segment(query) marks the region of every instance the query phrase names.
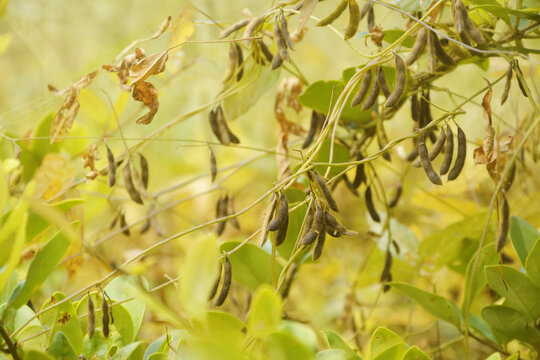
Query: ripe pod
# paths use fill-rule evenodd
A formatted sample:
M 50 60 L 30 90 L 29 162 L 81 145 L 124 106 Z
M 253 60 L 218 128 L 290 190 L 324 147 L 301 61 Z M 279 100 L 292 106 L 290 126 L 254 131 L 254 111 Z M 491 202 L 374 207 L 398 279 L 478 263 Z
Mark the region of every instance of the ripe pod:
M 109 305 L 106 298 L 104 293 L 102 293 L 102 304 L 101 308 L 102 312 L 102 331 L 105 338 L 107 338 L 110 332 L 110 328 L 109 327 L 111 323 L 111 320 L 109 316 Z
M 443 129 L 442 129 L 433 146 L 430 150 L 429 153 L 429 159 L 430 161 L 434 160 L 439 153 L 440 153 L 446 141 L 446 135 Z M 411 165 L 415 167 L 419 167 L 421 166 L 420 159 L 416 159 Z
M 274 70 L 278 68 L 282 65 L 283 61 L 283 60 L 280 55 L 277 51 L 272 60 L 271 66 L 271 70 Z
M 116 180 L 116 164 L 114 156 L 112 152 L 109 148 L 110 147 L 106 146 L 107 151 L 108 167 L 108 186 L 112 188 L 115 184 Z
M 280 20 L 280 24 L 281 32 L 284 38 L 286 43 L 289 48 L 294 50 L 295 46 L 293 42 L 290 37 L 288 30 L 288 24 L 283 12 L 282 8 L 281 11 L 279 18 Z
M 286 197 L 283 193 L 281 196 L 280 204 L 278 212 L 278 217 L 281 216 L 282 220 L 279 227 L 276 232 L 275 237 L 275 241 L 276 247 L 280 246 L 285 241 L 288 228 L 289 220 L 289 215 L 288 202 Z
M 221 289 L 219 293 L 214 302 L 214 306 L 221 306 L 225 301 L 229 293 L 231 285 L 232 279 L 232 266 L 227 256 L 225 259 L 223 273 L 223 281 Z
M 440 173 L 442 175 L 446 174 L 450 168 L 451 162 L 452 164 L 453 152 L 454 145 L 453 140 L 453 133 L 450 127 L 447 124 L 446 129 L 446 133 L 445 152 L 445 156 L 443 162 L 441 166 Z
M 322 254 L 326 236 L 326 225 L 323 221 L 323 227 L 321 230 L 317 239 L 317 243 L 313 251 L 312 258 L 313 261 L 316 261 Z
M 242 48 L 236 43 L 235 42 L 234 46 L 236 49 L 237 54 L 237 58 L 236 59 L 238 68 L 237 77 L 236 76 L 237 81 L 240 81 L 243 75 L 243 68 L 244 62 Z
M 454 65 L 454 61 L 451 56 L 450 56 L 446 53 L 439 40 L 437 34 L 432 31 L 429 31 L 428 37 L 430 42 L 431 47 L 432 45 L 432 50 L 435 55 L 443 64 L 448 65 Z
M 135 202 L 139 204 L 143 204 L 143 202 L 139 192 L 135 187 L 133 183 L 131 170 L 130 165 L 131 167 L 131 163 L 129 160 L 126 165 L 124 167 L 123 172 L 124 184 L 128 193 L 129 197 Z
M 250 22 L 250 19 L 245 19 L 241 20 L 233 24 L 221 32 L 219 36 L 220 39 L 224 38 L 244 27 Z
M 328 25 L 330 24 L 340 16 L 344 11 L 346 9 L 349 2 L 348 0 L 341 0 L 341 1 L 338 5 L 332 12 L 322 19 L 315 25 L 318 26 L 323 26 Z
M 221 262 L 219 262 L 218 267 L 218 275 L 214 284 L 212 288 L 208 297 L 208 299 L 209 301 L 213 299 L 217 293 L 218 288 L 220 283 L 222 271 L 222 266 Z
M 424 170 L 430 181 L 434 184 L 438 185 L 442 185 L 442 182 L 440 178 L 434 170 L 431 163 L 425 143 L 422 138 L 418 146 L 418 149 L 421 163 Z
M 277 48 L 281 58 L 285 61 L 290 61 L 290 58 L 287 49 L 286 41 L 283 32 L 280 27 L 277 18 L 276 18 L 274 22 L 274 27 L 273 29 L 274 35 L 276 42 Z
M 88 293 L 87 299 L 88 297 L 88 330 L 89 340 L 90 338 L 91 340 L 94 335 L 95 331 L 95 311 L 93 302 L 89 293 Z
M 315 173 L 315 178 L 318 184 L 321 189 L 328 204 L 329 208 L 335 211 L 339 211 L 337 204 L 330 191 L 326 184 L 325 180 L 320 176 L 316 170 L 313 171 L 314 175 Z
M 371 218 L 376 222 L 380 222 L 380 217 L 376 210 L 372 197 L 371 189 L 369 185 L 365 191 L 365 198 L 366 206 L 370 215 Z
M 451 181 L 457 178 L 461 172 L 463 168 L 465 162 L 466 156 L 466 139 L 465 134 L 462 129 L 458 125 L 457 141 L 458 139 L 458 147 L 456 160 L 453 166 L 448 175 L 448 180 Z
M 374 81 L 373 84 L 371 91 L 365 102 L 363 104 L 361 108 L 362 111 L 365 111 L 373 107 L 378 97 L 380 91 L 380 87 L 378 81 Z
M 364 74 L 363 79 L 359 88 L 357 92 L 353 98 L 351 102 L 352 107 L 353 106 L 357 106 L 362 102 L 366 95 L 369 89 L 371 83 L 372 75 L 372 70 L 370 69 Z
M 258 17 L 252 18 L 247 25 L 244 30 L 243 36 L 244 38 L 248 38 L 252 37 L 254 32 L 259 25 L 261 24 L 264 19 L 264 16 L 260 16 Z M 250 46 L 250 40 L 246 40 L 246 44 Z
M 301 148 L 305 148 L 309 146 L 312 142 L 316 134 L 320 129 L 322 127 L 322 123 L 321 119 L 323 115 L 314 110 L 313 109 L 312 113 L 309 131 L 307 136 Z
M 513 74 L 513 70 L 511 65 L 510 65 L 507 71 L 505 87 L 501 97 L 501 105 L 503 105 L 506 101 L 508 97 L 511 86 L 511 82 Z
M 426 46 L 427 42 L 427 35 L 426 28 L 423 27 L 418 31 L 417 36 L 414 45 L 408 55 L 404 63 L 408 66 L 414 63 L 420 56 L 423 52 Z
M 502 195 L 502 200 L 501 211 L 499 219 L 499 232 L 497 240 L 497 252 L 501 252 L 505 245 L 509 230 L 510 218 L 510 210 L 508 202 L 506 196 Z
M 228 197 L 227 193 L 225 196 L 219 198 L 216 204 L 216 218 L 221 218 L 227 216 Z M 225 229 L 226 224 L 226 220 L 223 220 L 218 223 L 216 228 L 216 232 L 219 237 L 222 234 Z
M 379 66 L 377 70 L 377 80 L 382 91 L 385 97 L 387 98 L 391 95 L 391 91 L 386 81 L 386 79 L 383 71 L 382 66 Z
M 140 166 L 141 170 L 141 180 L 143 185 L 145 189 L 147 189 L 149 181 L 149 173 L 148 162 L 146 158 L 141 154 L 139 153 Z
M 349 22 L 347 27 L 345 31 L 344 39 L 346 40 L 352 38 L 356 33 L 357 32 L 360 20 L 360 11 L 358 3 L 354 0 L 349 0 Z
M 400 181 L 396 189 L 396 192 L 394 196 L 390 202 L 389 203 L 389 208 L 393 208 L 397 205 L 402 194 L 402 185 Z
M 404 91 L 406 83 L 406 69 L 405 64 L 401 58 L 396 53 L 395 57 L 396 71 L 396 83 L 392 93 L 389 95 L 384 107 L 391 107 L 395 106 L 398 102 Z
M 212 148 L 209 147 L 210 161 L 210 168 L 211 180 L 212 184 L 214 182 L 217 175 L 217 163 L 215 155 L 212 149 Z
M 124 235 L 129 237 L 130 235 L 130 231 L 125 218 L 125 214 L 123 212 L 120 216 L 120 228 L 124 229 L 122 231 Z

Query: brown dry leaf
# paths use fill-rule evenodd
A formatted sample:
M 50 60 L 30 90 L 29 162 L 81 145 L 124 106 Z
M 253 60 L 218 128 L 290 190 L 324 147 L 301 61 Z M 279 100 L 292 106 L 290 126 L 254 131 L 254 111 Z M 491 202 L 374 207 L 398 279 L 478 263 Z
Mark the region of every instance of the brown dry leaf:
M 146 56 L 144 49 L 140 48 L 136 48 L 134 54 L 130 54 L 125 57 L 118 65 L 103 65 L 102 68 L 109 72 L 116 72 L 119 80 L 120 87 L 125 91 L 129 91 L 130 87 L 127 85 L 129 81 L 129 72 L 132 66 L 136 63 L 144 59 Z
M 156 87 L 148 82 L 143 81 L 139 81 L 133 85 L 132 96 L 135 101 L 139 101 L 143 102 L 145 106 L 149 107 L 149 112 L 140 117 L 136 122 L 139 124 L 150 124 L 158 110 L 159 106 L 158 95 L 158 91 Z
M 315 8 L 318 2 L 318 0 L 304 0 L 302 8 L 301 7 L 300 11 L 297 30 L 296 28 L 295 33 L 300 34 L 302 33 L 305 25 L 309 19 Z
M 384 37 L 384 34 L 382 30 L 379 26 L 375 26 L 370 33 L 370 37 L 373 43 L 377 45 L 377 46 L 381 46 L 382 45 L 382 41 Z
M 149 77 L 149 76 L 158 74 L 164 71 L 167 59 L 168 59 L 168 49 L 166 51 L 159 53 L 152 54 L 132 65 L 129 71 L 129 75 L 132 79 L 132 83 L 134 84 L 140 81 L 143 81 Z
M 169 43 L 168 48 L 174 48 L 174 52 L 178 51 L 183 43 L 193 34 L 194 30 L 194 24 L 191 19 L 194 13 L 194 7 L 192 3 L 188 0 L 184 6 L 175 18 L 169 32 L 172 33 Z
M 101 158 L 96 144 L 94 144 L 90 147 L 89 151 L 83 154 L 82 163 L 83 161 L 83 167 L 87 167 L 91 170 L 90 171 L 86 176 L 87 180 L 92 180 L 96 178 L 99 174 L 99 170 L 95 167 L 95 161 L 100 159 Z
M 58 137 L 62 137 L 66 136 L 71 128 L 79 109 L 78 97 L 81 90 L 89 85 L 97 74 L 99 70 L 95 70 L 81 78 L 81 79 L 71 86 L 62 90 L 58 90 L 53 85 L 48 85 L 48 88 L 54 95 L 59 96 L 67 94 L 63 104 L 56 114 L 54 121 L 50 124 L 50 144 L 54 143 Z
M 304 130 L 298 125 L 288 120 L 284 111 L 284 102 L 289 106 L 293 108 L 296 112 L 300 111 L 302 107 L 298 99 L 298 95 L 301 93 L 302 85 L 298 79 L 294 78 L 286 78 L 281 83 L 277 90 L 274 109 L 276 118 L 281 126 L 282 132 L 295 134 L 300 136 L 304 134 Z
M 483 144 L 484 152 L 489 158 L 493 152 L 495 131 L 492 126 L 492 112 L 491 107 L 492 89 L 490 85 L 489 88 L 484 97 L 482 102 L 482 106 L 484 110 L 484 120 L 485 132 Z

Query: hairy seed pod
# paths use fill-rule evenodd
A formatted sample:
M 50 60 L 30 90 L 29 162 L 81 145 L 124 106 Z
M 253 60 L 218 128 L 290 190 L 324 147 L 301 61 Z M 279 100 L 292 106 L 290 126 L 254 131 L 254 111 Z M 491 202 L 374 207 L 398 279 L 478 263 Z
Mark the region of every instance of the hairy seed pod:
M 362 6 L 360 13 L 360 19 L 361 21 L 370 10 L 373 6 L 373 2 L 369 0 Z
M 286 197 L 282 194 L 281 193 L 279 200 L 279 205 L 276 217 L 269 223 L 268 230 L 271 231 L 277 231 L 281 226 L 281 225 L 287 216 L 288 218 L 288 203 Z
M 509 67 L 507 71 L 506 78 L 505 87 L 502 94 L 501 99 L 501 105 L 503 105 L 506 101 L 508 97 L 511 86 L 511 82 L 513 74 L 512 65 L 509 65 Z
M 424 50 L 426 46 L 427 42 L 427 35 L 426 28 L 422 27 L 417 34 L 416 40 L 408 55 L 405 60 L 405 64 L 408 66 L 412 65 L 420 57 Z
M 313 171 L 316 180 L 323 193 L 329 207 L 331 209 L 337 212 L 339 211 L 338 208 L 337 204 L 330 191 L 326 184 L 326 181 L 319 175 L 317 171 Z
M 452 0 L 452 12 L 456 29 L 462 42 L 466 44 L 466 45 L 470 45 L 471 43 L 469 38 L 466 32 L 465 31 L 465 26 L 463 16 L 463 12 L 459 10 L 460 3 L 462 6 L 462 4 L 461 0 Z
M 465 162 L 466 156 L 466 139 L 465 134 L 462 129 L 458 126 L 457 140 L 458 142 L 457 156 L 454 165 L 450 171 L 448 175 L 448 180 L 450 181 L 454 180 L 458 177 L 462 170 Z
M 380 91 L 380 87 L 378 81 L 373 81 L 373 85 L 371 91 L 369 95 L 363 104 L 361 108 L 362 112 L 372 108 L 376 101 L 378 97 Z
M 236 44 L 231 43 L 229 47 L 229 58 L 228 63 L 224 77 L 222 81 L 224 83 L 228 82 L 233 76 L 236 70 L 238 63 L 238 48 L 234 45 Z
M 232 279 L 232 266 L 228 257 L 225 257 L 223 273 L 223 281 L 221 289 L 219 293 L 214 302 L 214 306 L 218 307 L 222 305 L 225 301 L 229 293 L 231 285 Z
M 275 38 L 278 51 L 281 57 L 284 61 L 290 61 L 290 58 L 287 49 L 286 41 L 282 30 L 279 25 L 277 18 L 276 18 L 274 22 L 273 33 L 274 31 L 274 38 Z
M 281 57 L 279 51 L 278 53 L 277 51 L 272 60 L 271 66 L 271 70 L 274 70 L 278 68 L 282 65 L 283 61 L 283 60 Z
M 88 294 L 88 335 L 90 340 L 94 336 L 95 330 L 95 311 L 93 302 L 89 293 Z
M 317 111 L 313 110 L 312 113 L 309 131 L 307 136 L 302 146 L 302 148 L 307 148 L 312 142 L 316 134 L 320 128 L 321 128 L 322 124 L 320 120 L 320 115 Z
M 239 81 L 242 79 L 243 75 L 243 69 L 244 61 L 242 49 L 236 42 L 234 45 L 234 46 L 236 49 L 237 54 L 238 54 L 236 59 L 238 68 L 237 76 L 236 77 L 237 81 Z
M 322 208 L 318 205 L 315 206 L 315 211 L 313 223 L 312 230 L 318 234 L 319 234 L 324 231 L 323 230 L 325 225 L 325 214 Z
M 146 158 L 140 153 L 139 154 L 139 159 L 141 171 L 141 181 L 145 189 L 149 188 L 148 187 L 149 179 L 149 171 L 148 162 Z
M 354 0 L 350 0 L 348 5 L 349 9 L 349 22 L 345 31 L 344 38 L 346 40 L 352 38 L 357 32 L 360 20 L 360 11 L 358 3 Z
M 449 66 L 454 65 L 454 61 L 451 56 L 448 55 L 445 51 L 440 42 L 436 33 L 432 31 L 429 31 L 429 35 L 428 35 L 431 46 L 432 44 L 433 52 L 438 59 L 444 64 Z
M 510 168 L 509 172 L 503 181 L 503 191 L 506 192 L 509 190 L 513 183 L 515 176 L 515 172 L 516 168 L 515 163 L 513 163 Z
M 221 105 L 218 105 L 215 109 L 215 120 L 217 124 L 220 137 L 220 142 L 225 145 L 229 145 L 231 143 L 237 144 L 240 142 L 236 135 L 232 132 L 228 126 L 226 121 L 224 115 Z
M 389 286 L 385 283 L 392 281 L 391 269 L 392 265 L 392 257 L 391 253 L 387 250 L 386 255 L 385 262 L 383 270 L 381 274 L 380 281 L 381 283 L 385 284 L 383 288 L 384 293 L 385 292 L 389 290 Z
M 135 202 L 139 204 L 143 204 L 143 201 L 138 190 L 135 187 L 133 183 L 131 169 L 131 163 L 129 160 L 125 166 L 124 165 L 123 174 L 124 184 L 128 193 L 129 197 Z
M 283 193 L 280 200 L 280 206 L 278 212 L 278 216 L 283 212 L 284 216 L 279 227 L 276 232 L 275 237 L 275 241 L 276 247 L 280 246 L 285 241 L 288 228 L 289 220 L 288 202 L 286 197 Z
M 312 258 L 313 262 L 320 258 L 322 254 L 326 236 L 326 224 L 323 223 L 323 228 L 319 234 L 316 245 L 313 251 Z
M 389 203 L 389 208 L 394 208 L 398 203 L 402 194 L 402 184 L 400 181 L 397 186 L 395 195 L 394 196 Z
M 310 207 L 309 210 L 306 215 L 304 227 L 303 231 L 303 235 L 305 235 L 312 229 L 314 221 L 314 214 L 315 212 L 313 207 Z
M 377 80 L 384 96 L 387 98 L 391 95 L 391 91 L 386 81 L 386 79 L 383 71 L 382 66 L 379 66 L 377 70 Z
M 318 26 L 325 26 L 330 24 L 340 16 L 344 11 L 347 7 L 349 2 L 348 0 L 341 0 L 341 1 L 338 5 L 332 12 L 322 19 L 315 25 Z
M 334 237 L 340 237 L 344 235 L 352 235 L 343 225 L 338 222 L 336 218 L 327 211 L 325 213 L 326 232 L 330 235 Z
M 367 21 L 368 26 L 368 30 L 371 34 L 375 28 L 376 27 L 375 22 L 375 15 L 374 10 L 372 5 L 368 10 Z
M 110 331 L 109 326 L 111 324 L 109 314 L 109 305 L 105 296 L 103 292 L 102 295 L 102 302 L 101 306 L 102 316 L 102 331 L 105 338 L 107 338 L 109 334 Z
M 120 228 L 123 229 L 122 232 L 124 235 L 129 237 L 130 235 L 130 231 L 125 218 L 125 214 L 123 212 L 120 216 Z
M 450 127 L 447 124 L 446 129 L 446 133 L 445 152 L 445 156 L 440 169 L 440 175 L 445 175 L 449 170 L 452 162 L 453 156 L 454 141 L 453 140 L 453 133 Z
M 109 148 L 110 147 L 106 146 L 107 151 L 108 167 L 108 185 L 109 187 L 113 187 L 115 185 L 116 181 L 116 165 L 114 156 L 112 152 Z
M 377 136 L 377 142 L 380 150 L 382 150 L 386 145 L 387 141 L 384 141 L 383 143 L 383 138 L 382 140 L 383 135 L 379 134 Z M 387 151 L 386 151 L 382 153 L 382 156 L 384 160 L 391 162 L 391 157 L 389 152 Z
M 518 84 L 522 93 L 525 97 L 528 97 L 525 87 L 521 80 L 523 76 L 523 74 L 519 66 L 519 63 L 517 59 L 513 60 L 513 62 L 515 67 L 516 75 L 518 82 Z
M 425 142 L 424 142 L 422 138 L 418 146 L 418 150 L 421 164 L 427 176 L 432 183 L 438 185 L 442 185 L 442 182 L 440 178 L 434 170 L 431 163 Z
M 250 19 L 243 19 L 231 25 L 221 32 L 219 36 L 219 40 L 226 37 L 240 29 L 246 26 L 250 21 Z
M 272 62 L 274 56 L 263 41 L 259 39 L 257 42 L 258 45 L 267 61 Z
M 294 43 L 290 37 L 288 29 L 288 24 L 285 16 L 283 12 L 283 9 L 281 9 L 281 12 L 279 17 L 280 21 L 280 25 L 282 34 L 288 47 L 294 51 L 295 47 Z
M 212 148 L 209 147 L 209 151 L 210 167 L 211 182 L 213 183 L 214 182 L 217 175 L 217 163 L 215 155 L 212 149 Z
M 418 156 L 418 149 L 416 146 L 415 148 L 411 150 L 411 151 L 407 156 L 406 160 L 409 162 L 414 161 Z
M 258 17 L 252 18 L 246 26 L 242 37 L 244 38 L 248 38 L 252 37 L 254 32 L 259 26 L 263 21 L 265 18 L 264 16 L 260 16 Z M 246 40 L 246 45 L 250 45 L 251 40 Z
M 374 203 L 372 197 L 371 188 L 372 187 L 368 186 L 365 191 L 365 198 L 366 206 L 371 218 L 376 222 L 380 222 L 380 217 L 374 205 Z
M 292 263 L 288 270 L 282 289 L 281 294 L 282 298 L 285 299 L 288 297 L 293 280 L 295 277 L 298 270 L 298 266 L 294 263 Z
M 439 135 L 436 139 L 432 148 L 430 149 L 429 154 L 429 160 L 432 162 L 441 151 L 446 141 L 446 135 L 443 128 L 441 131 Z M 411 165 L 415 167 L 419 167 L 421 166 L 420 159 L 416 159 Z
M 406 83 L 406 69 L 405 64 L 401 58 L 401 57 L 396 54 L 395 56 L 396 72 L 396 81 L 395 86 L 392 92 L 389 96 L 385 104 L 385 107 L 394 107 L 398 102 L 404 91 Z
M 364 75 L 360 86 L 357 92 L 353 98 L 351 102 L 352 107 L 353 106 L 357 106 L 362 102 L 368 91 L 371 83 L 372 75 L 372 71 L 370 68 Z
M 218 219 L 227 216 L 228 195 L 227 194 L 224 196 L 219 198 L 216 204 L 216 218 Z M 217 224 L 216 231 L 216 232 L 219 237 L 223 232 L 225 230 L 226 222 L 227 221 L 221 221 Z
M 303 237 L 301 241 L 301 245 L 307 246 L 311 244 L 317 239 L 318 235 L 318 233 L 314 231 L 310 231 Z
M 277 193 L 274 193 L 270 201 L 270 203 L 267 211 L 264 218 L 260 238 L 260 246 L 262 247 L 266 241 L 269 230 L 268 228 L 271 220 L 274 214 L 276 206 L 278 201 L 278 197 Z
M 510 218 L 510 210 L 508 202 L 505 195 L 502 195 L 502 201 L 501 210 L 499 218 L 499 232 L 496 244 L 497 248 L 497 252 L 501 252 L 505 245 L 509 230 Z
M 354 177 L 353 184 L 352 182 L 353 187 L 357 189 L 362 183 L 366 181 L 365 168 L 364 164 L 358 164 L 356 168 L 355 179 Z M 356 160 L 359 161 L 364 159 L 363 155 L 359 150 L 357 154 Z
M 461 0 L 457 0 L 453 4 L 452 8 L 455 13 L 454 16 L 457 24 L 459 19 L 459 29 L 458 33 L 462 33 L 466 38 L 471 39 L 480 45 L 484 45 L 486 43 L 486 39 L 484 37 L 476 28 L 470 19 L 466 8 Z
M 208 301 L 212 300 L 215 296 L 217 294 L 217 290 L 218 290 L 221 278 L 222 270 L 222 265 L 221 261 L 219 261 L 218 268 L 218 275 L 209 294 L 208 299 Z
M 216 109 L 214 109 L 209 112 L 209 121 L 211 129 L 213 133 L 219 141 L 219 142 L 223 144 L 224 143 L 224 139 L 222 137 L 219 126 L 217 122 L 217 114 L 215 110 Z
M 416 122 L 419 122 L 420 116 L 420 107 L 417 94 L 415 92 L 411 97 L 410 99 L 411 103 L 411 115 L 412 119 Z

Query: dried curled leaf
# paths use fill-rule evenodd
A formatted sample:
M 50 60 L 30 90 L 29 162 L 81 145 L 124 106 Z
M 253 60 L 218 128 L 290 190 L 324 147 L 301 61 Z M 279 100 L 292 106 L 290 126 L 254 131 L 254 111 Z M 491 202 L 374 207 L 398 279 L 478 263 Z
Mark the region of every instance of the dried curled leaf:
M 149 112 L 138 118 L 136 122 L 139 124 L 150 124 L 158 110 L 159 106 L 158 95 L 158 91 L 153 84 L 145 81 L 139 81 L 133 85 L 132 93 L 132 97 L 134 100 L 143 102 L 145 106 L 149 107 Z
M 146 79 L 150 76 L 158 74 L 164 71 L 165 67 L 168 57 L 168 50 L 160 53 L 155 53 L 148 56 L 140 60 L 130 67 L 129 71 L 129 75 L 131 78 L 133 84 Z

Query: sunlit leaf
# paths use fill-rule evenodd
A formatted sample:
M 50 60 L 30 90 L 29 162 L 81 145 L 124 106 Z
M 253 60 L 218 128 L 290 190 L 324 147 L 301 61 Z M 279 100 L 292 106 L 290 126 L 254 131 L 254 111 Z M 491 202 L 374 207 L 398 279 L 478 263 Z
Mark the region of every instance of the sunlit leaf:
M 247 324 L 248 331 L 252 336 L 261 337 L 266 337 L 271 333 L 277 330 L 281 320 L 282 312 L 282 301 L 280 296 L 274 293 L 273 289 L 268 285 L 263 285 L 258 288 L 252 299 Z
M 176 46 L 181 44 L 189 38 L 193 34 L 194 30 L 194 24 L 191 19 L 195 10 L 193 4 L 188 0 L 184 6 L 175 18 L 169 30 L 171 36 L 168 47 Z M 180 49 L 180 46 L 170 50 L 174 53 Z
M 517 310 L 505 306 L 497 305 L 485 307 L 482 311 L 482 316 L 490 325 L 493 329 L 510 338 L 514 338 L 531 344 L 536 347 L 540 345 L 540 331 L 532 323 L 527 320 L 527 317 Z
M 528 276 L 532 283 L 538 287 L 540 287 L 540 237 L 539 237 L 531 251 L 530 251 L 525 264 L 526 271 Z
M 523 266 L 525 266 L 527 257 L 529 253 L 535 244 L 536 240 L 540 237 L 540 233 L 534 227 L 529 224 L 524 220 L 518 217 L 513 215 L 511 218 L 510 227 L 510 231 L 509 235 L 514 248 Z

